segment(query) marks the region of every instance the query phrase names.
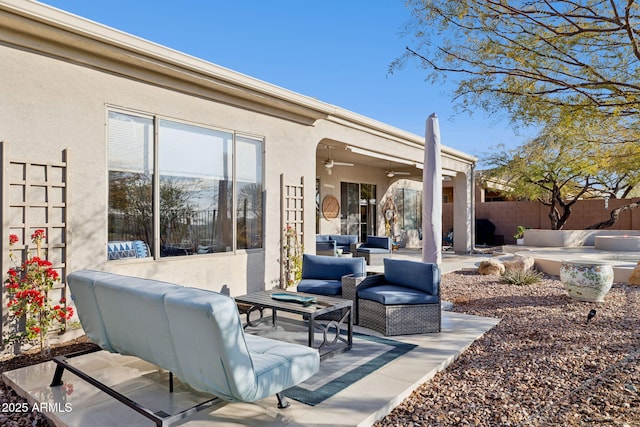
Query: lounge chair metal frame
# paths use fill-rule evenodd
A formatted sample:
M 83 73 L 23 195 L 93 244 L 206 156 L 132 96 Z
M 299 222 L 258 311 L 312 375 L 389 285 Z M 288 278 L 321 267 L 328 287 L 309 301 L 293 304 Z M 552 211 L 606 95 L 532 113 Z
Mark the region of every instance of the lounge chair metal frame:
M 163 411 L 158 411 L 154 412 L 105 384 L 99 381 L 85 372 L 70 364 L 68 360 L 72 358 L 89 354 L 101 350 L 99 347 L 94 349 L 85 350 L 62 356 L 58 356 L 53 359 L 57 366 L 50 387 L 57 387 L 63 385 L 62 377 L 65 369 L 85 381 L 147 418 L 151 420 L 159 427 L 169 426 L 193 414 L 209 407 L 218 402 L 225 402 L 217 396 L 174 414 L 169 414 Z M 278 403 L 278 408 L 283 409 L 290 405 L 285 396 L 281 393 L 277 393 Z M 169 371 L 169 393 L 173 393 L 174 385 L 173 374 Z

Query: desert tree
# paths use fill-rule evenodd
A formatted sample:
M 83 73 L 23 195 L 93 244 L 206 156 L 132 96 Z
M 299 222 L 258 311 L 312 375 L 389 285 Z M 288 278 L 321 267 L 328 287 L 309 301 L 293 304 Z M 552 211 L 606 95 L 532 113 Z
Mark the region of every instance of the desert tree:
M 454 77 L 457 83 L 455 94 L 459 106 L 470 110 L 480 107 L 490 112 L 506 112 L 515 123 L 545 123 L 551 118 L 570 117 L 578 112 L 583 115 L 627 117 L 630 128 L 637 132 L 637 116 L 640 109 L 640 11 L 638 4 L 632 0 L 507 1 L 503 0 L 408 0 L 407 4 L 412 10 L 413 19 L 407 28 L 413 39 L 404 54 L 390 66 L 390 72 L 396 71 L 410 60 L 417 58 L 422 66 L 429 70 L 431 79 Z
M 544 129 L 539 137 L 514 151 L 493 157 L 512 167 L 520 165 L 529 168 L 523 176 L 531 175 L 525 196 L 549 204 L 552 228 L 562 228 L 577 197 L 624 197 L 637 184 L 640 99 L 640 8 L 636 0 L 534 0 L 520 1 L 498 0 L 406 0 L 413 17 L 406 30 L 413 37 L 403 55 L 390 65 L 391 74 L 415 60 L 427 70 L 431 81 L 454 79 L 456 84 L 454 96 L 458 106 L 469 111 L 480 108 L 490 113 L 506 114 L 514 124 L 532 124 Z M 583 126 L 590 131 L 577 137 L 575 132 Z M 554 166 L 562 166 L 559 176 L 552 173 Z M 562 136 L 568 128 L 574 133 Z M 637 207 L 632 202 L 624 209 Z M 552 132 L 553 125 L 560 127 Z
M 561 122 L 556 120 L 543 129 L 538 136 L 527 143 L 513 149 L 507 149 L 503 146 L 495 153 L 486 156 L 485 162 L 491 167 L 486 176 L 503 184 L 503 192 L 515 198 L 539 201 L 549 208 L 548 214 L 551 229 L 562 229 L 572 213 L 572 208 L 579 199 L 625 196 L 638 183 L 638 168 L 640 164 L 640 151 L 635 144 L 629 143 L 621 145 L 601 143 L 597 135 L 600 125 L 594 131 L 584 122 Z

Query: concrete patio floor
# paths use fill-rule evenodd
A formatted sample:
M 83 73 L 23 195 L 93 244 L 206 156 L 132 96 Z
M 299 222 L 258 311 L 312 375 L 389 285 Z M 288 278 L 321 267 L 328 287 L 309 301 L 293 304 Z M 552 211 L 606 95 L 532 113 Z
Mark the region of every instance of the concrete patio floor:
M 415 348 L 316 406 L 308 406 L 289 398 L 291 406 L 284 410 L 277 409 L 275 396 L 253 403 L 218 403 L 181 421 L 177 425 L 193 427 L 212 426 L 369 426 L 389 413 L 420 385 L 448 366 L 477 339 L 499 322 L 499 320 L 443 311 L 442 333 L 391 337 L 398 341 L 416 344 Z M 60 426 L 150 426 L 152 422 L 70 373 L 65 371 L 62 389 L 55 390 L 49 387 L 55 368 L 53 361 L 3 373 L 3 378 L 14 390 L 47 415 L 54 424 Z M 135 358 L 100 352 L 75 358 L 74 363 L 103 382 L 150 408 L 172 413 L 177 412 L 206 399 L 207 395 L 195 392 L 187 387 L 178 387 L 171 397 L 167 391 L 168 374 L 154 366 Z M 445 254 L 443 258 L 443 273 L 477 266 L 483 257 Z M 419 252 L 405 251 L 393 256 L 413 258 L 419 257 Z M 373 335 L 379 334 L 356 326 L 354 331 Z

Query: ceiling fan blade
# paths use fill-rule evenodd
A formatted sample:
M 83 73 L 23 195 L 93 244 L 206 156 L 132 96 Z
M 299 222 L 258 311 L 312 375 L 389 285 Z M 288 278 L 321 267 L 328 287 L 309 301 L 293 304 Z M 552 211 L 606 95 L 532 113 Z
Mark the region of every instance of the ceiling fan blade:
M 333 165 L 342 166 L 354 166 L 354 164 L 353 163 L 345 162 L 338 162 L 334 161 L 333 164 Z
M 403 172 L 399 171 L 387 170 L 385 173 L 387 177 L 392 178 L 397 175 L 411 175 L 411 173 L 409 172 Z

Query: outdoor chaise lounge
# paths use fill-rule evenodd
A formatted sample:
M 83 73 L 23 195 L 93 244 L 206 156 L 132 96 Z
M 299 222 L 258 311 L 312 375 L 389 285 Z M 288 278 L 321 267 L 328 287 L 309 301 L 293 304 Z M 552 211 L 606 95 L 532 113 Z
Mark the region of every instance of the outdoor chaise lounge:
M 367 236 L 367 241 L 361 245 L 357 247 L 355 256 L 359 257 L 363 257 L 366 259 L 367 265 L 381 265 L 383 259 L 391 256 L 392 248 L 391 237 L 375 236 Z
M 111 352 L 138 357 L 169 371 L 196 390 L 212 394 L 224 400 L 234 402 L 252 402 L 276 394 L 281 408 L 289 405 L 281 392 L 309 378 L 319 369 L 319 355 L 316 349 L 244 333 L 237 307 L 232 298 L 219 293 L 175 285 L 170 283 L 95 271 L 82 270 L 69 275 L 68 282 L 81 323 L 88 337 L 103 349 Z M 154 421 L 159 426 L 186 415 L 160 416 L 146 409 L 69 364 L 66 356 L 53 359 L 58 364 L 52 386 L 62 385 L 62 372 L 67 369 Z M 202 404 L 188 410 L 192 412 L 201 408 Z
M 357 321 L 360 326 L 378 331 L 386 336 L 440 332 L 441 328 L 441 311 L 439 287 L 440 283 L 440 270 L 436 264 L 404 260 L 384 259 L 384 274 L 379 274 L 368 276 L 361 280 L 357 286 Z

